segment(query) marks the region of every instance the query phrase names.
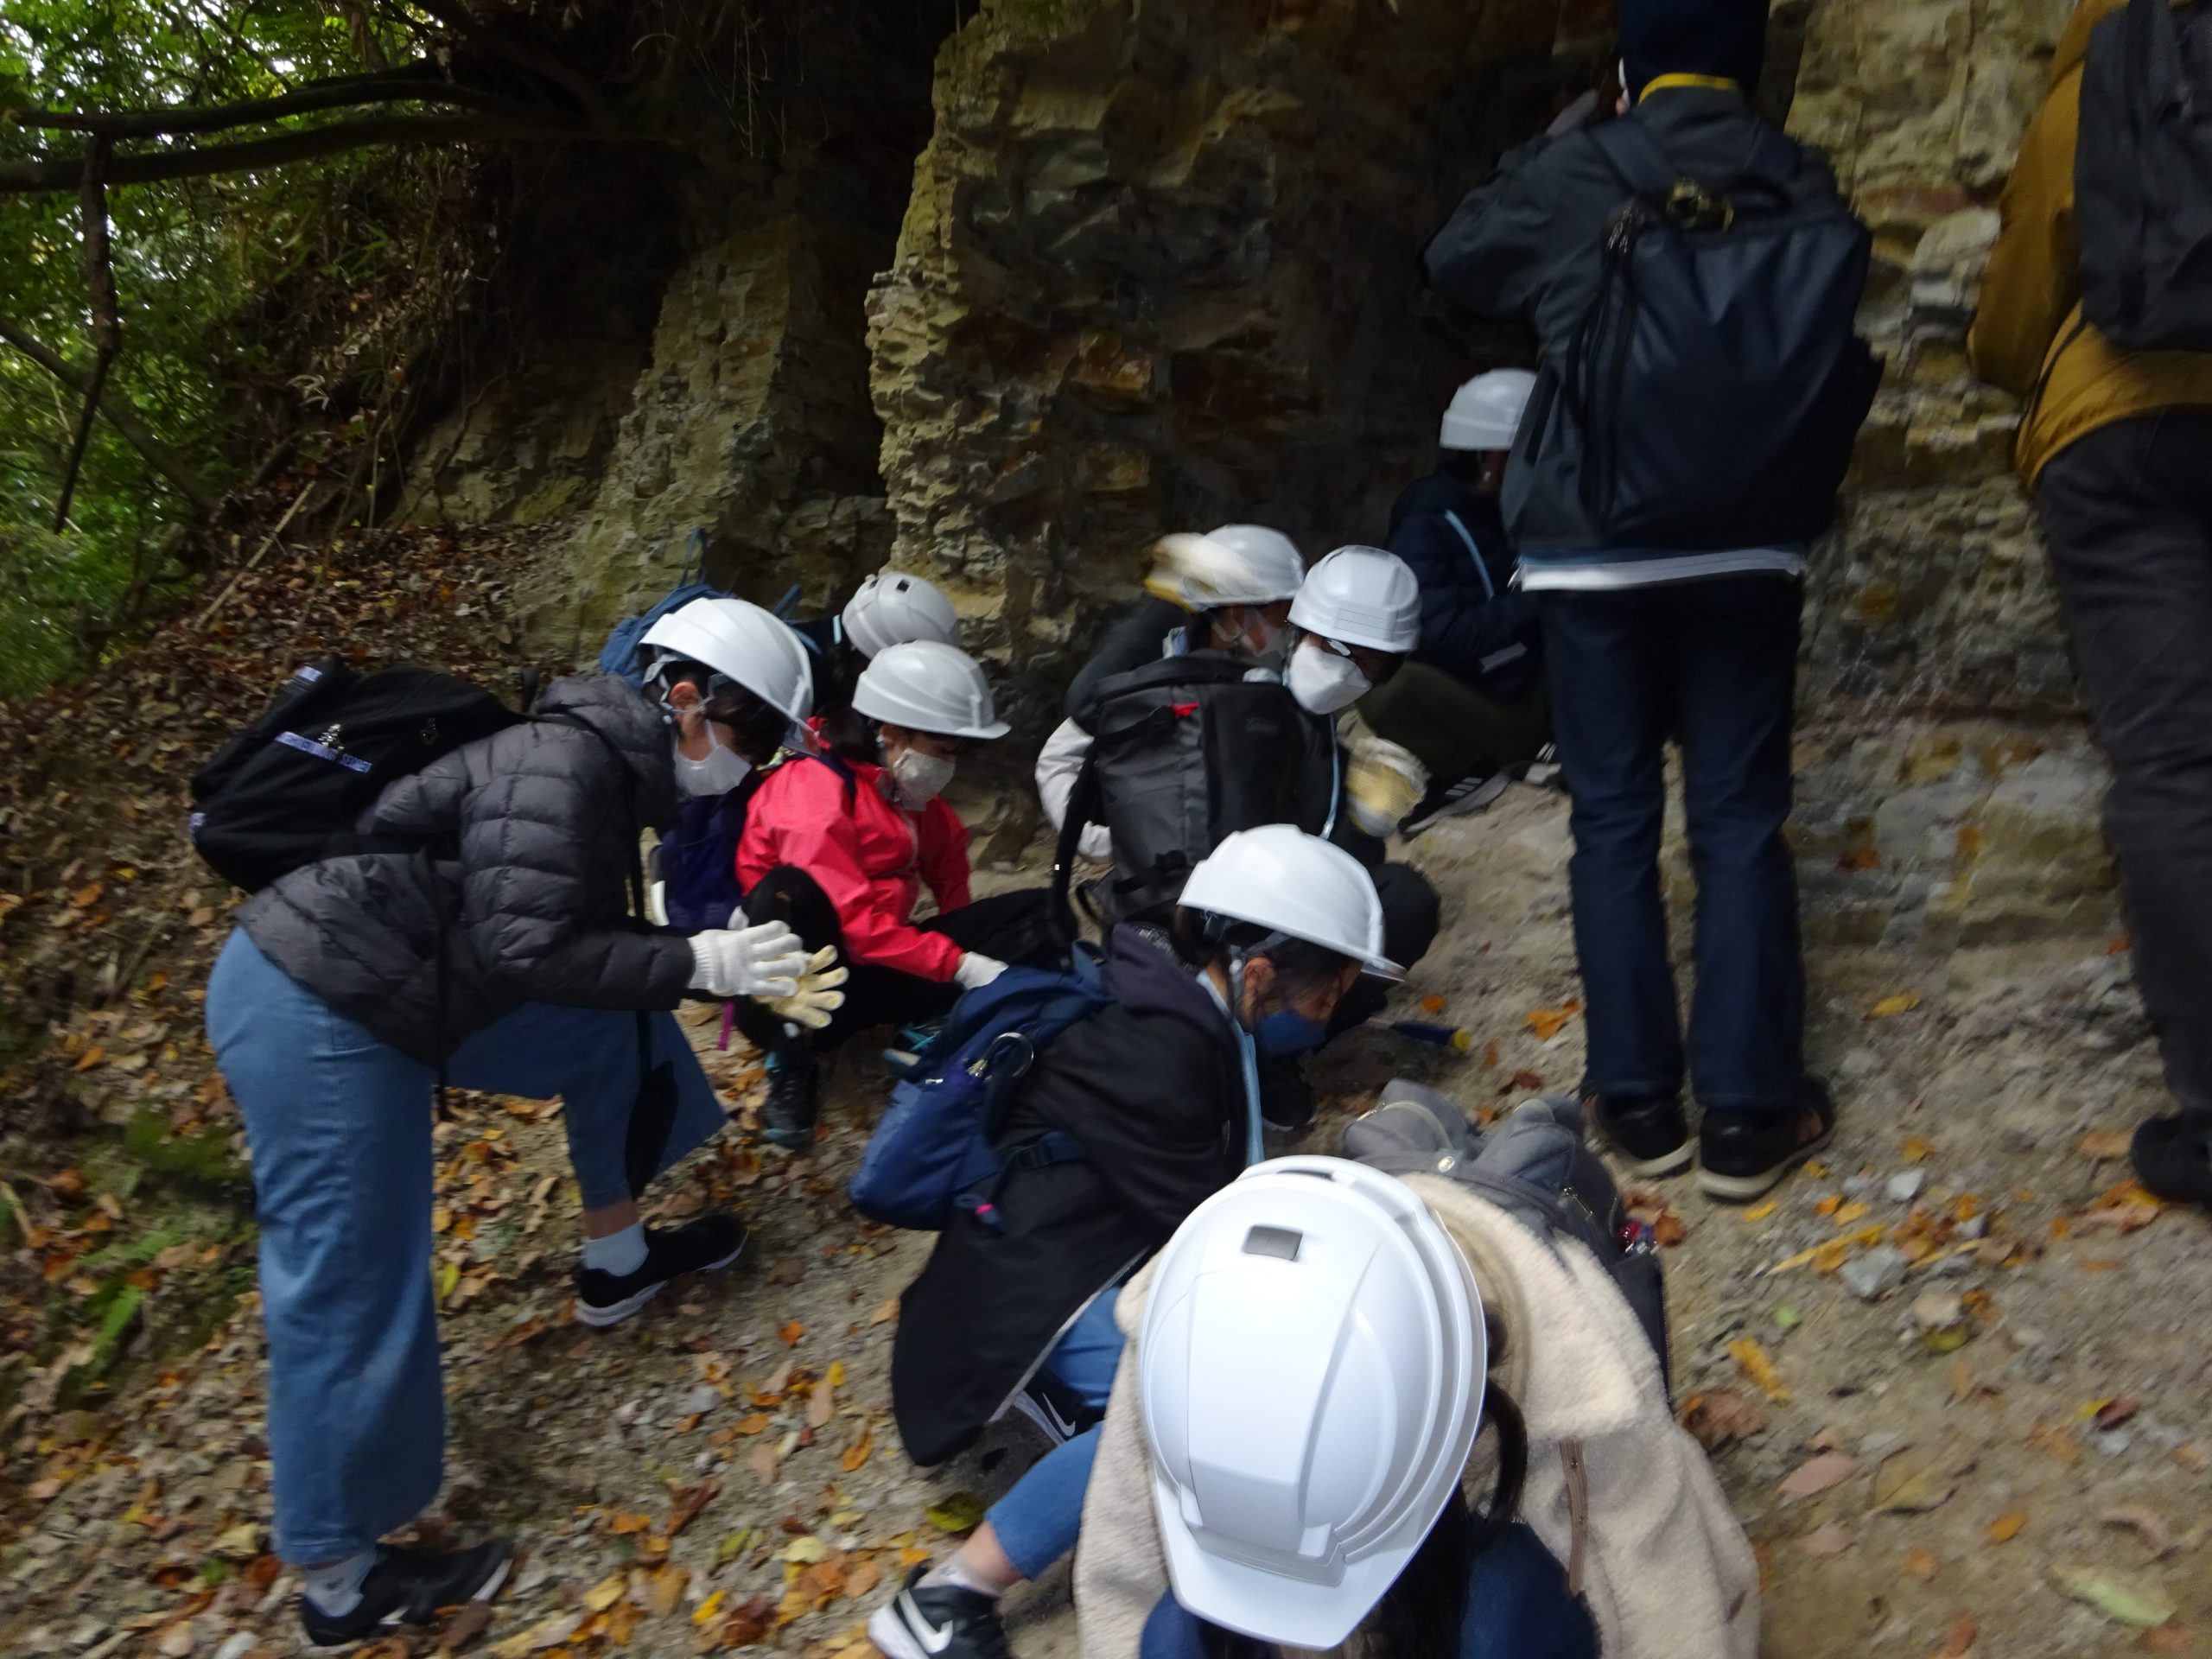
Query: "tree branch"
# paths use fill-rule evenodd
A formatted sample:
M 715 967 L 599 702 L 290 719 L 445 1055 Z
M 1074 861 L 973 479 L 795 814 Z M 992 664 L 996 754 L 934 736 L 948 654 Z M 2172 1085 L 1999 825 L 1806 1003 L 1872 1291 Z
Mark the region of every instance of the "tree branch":
M 233 143 L 181 147 L 113 158 L 106 175 L 111 185 L 137 184 L 171 179 L 254 170 L 371 146 L 492 141 L 632 137 L 628 135 L 595 132 L 573 118 L 537 117 L 527 121 L 482 115 L 343 121 Z M 83 173 L 81 155 L 0 164 L 0 194 L 49 193 L 75 188 Z
M 130 111 L 77 111 L 26 108 L 10 111 L 6 118 L 15 124 L 33 128 L 79 131 L 120 139 L 220 130 L 327 109 L 408 101 L 447 105 L 526 118 L 544 113 L 482 90 L 397 71 L 380 74 L 339 77 L 312 83 L 288 94 L 197 108 L 175 107 Z
M 454 0 L 413 0 L 416 8 L 486 51 L 510 60 L 567 89 L 596 124 L 608 126 L 613 124 L 596 85 L 554 54 L 480 22 Z
M 105 175 L 111 152 L 109 138 L 96 137 L 85 158 L 80 204 L 83 249 L 95 359 L 83 397 L 83 405 L 57 494 L 54 528 L 57 534 L 67 527 L 78 480 L 111 365 L 121 343 L 110 249 Z
M 102 390 L 97 404 L 112 427 L 204 513 L 215 511 L 217 499 L 181 460 L 149 433 L 130 411 L 127 404 L 113 394 Z M 0 315 L 0 340 L 15 348 L 66 386 L 83 396 L 92 389 L 92 377 L 86 372 L 75 368 L 7 317 Z

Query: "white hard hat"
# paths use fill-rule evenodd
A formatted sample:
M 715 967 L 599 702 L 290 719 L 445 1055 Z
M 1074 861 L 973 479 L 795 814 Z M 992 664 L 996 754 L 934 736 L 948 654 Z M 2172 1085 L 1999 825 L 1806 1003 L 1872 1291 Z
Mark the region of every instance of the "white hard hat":
M 1440 438 L 1442 448 L 1461 451 L 1497 451 L 1510 449 L 1536 378 L 1531 372 L 1517 369 L 1491 371 L 1472 378 L 1459 386 L 1442 418 Z
M 1159 563 L 1147 588 L 1192 610 L 1200 612 L 1227 605 L 1272 603 L 1294 596 L 1305 575 L 1305 563 L 1295 545 L 1284 534 L 1264 526 L 1228 524 L 1204 535 L 1180 533 L 1163 537 L 1158 543 Z
M 1419 583 L 1411 569 L 1394 554 L 1371 546 L 1354 545 L 1337 549 L 1313 565 L 1299 590 L 1289 615 L 1293 625 L 1308 632 L 1344 643 L 1401 654 L 1411 652 L 1421 639 Z
M 1462 1251 L 1410 1189 L 1384 1173 L 1338 1159 L 1295 1156 L 1257 1165 L 1193 1211 L 1160 1252 L 1145 1311 L 1139 1349 L 1139 1383 L 1158 1519 L 1176 1600 L 1200 1619 L 1267 1643 L 1328 1651 L 1339 1646 L 1393 1585 L 1457 1489 L 1478 1429 L 1488 1360 L 1479 1294 Z
M 1403 978 L 1403 969 L 1383 955 L 1383 911 L 1372 880 L 1357 859 L 1341 848 L 1289 824 L 1276 823 L 1232 832 L 1192 868 L 1177 902 L 1183 906 L 1255 924 L 1357 959 L 1374 976 L 1390 979 Z
M 858 677 L 852 699 L 852 709 L 866 717 L 937 734 L 982 740 L 1003 736 L 1010 727 L 995 718 L 991 690 L 980 665 L 957 647 L 934 640 L 915 640 L 891 645 L 875 655 Z
M 785 624 L 763 607 L 734 598 L 705 597 L 695 600 L 660 618 L 646 632 L 641 643 L 663 652 L 647 674 L 653 679 L 675 659 L 697 662 L 756 695 L 794 721 L 805 721 L 813 711 L 813 684 L 805 646 Z
M 958 619 L 950 601 L 937 587 L 922 577 L 887 569 L 867 576 L 842 609 L 842 620 L 846 636 L 864 656 L 871 658 L 891 645 L 919 639 L 957 645 L 960 636 Z

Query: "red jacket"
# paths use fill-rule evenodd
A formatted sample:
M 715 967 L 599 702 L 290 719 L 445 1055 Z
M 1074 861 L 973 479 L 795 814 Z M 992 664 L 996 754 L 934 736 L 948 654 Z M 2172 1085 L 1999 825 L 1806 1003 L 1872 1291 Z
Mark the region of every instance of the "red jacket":
M 841 761 L 856 781 L 850 788 L 837 769 L 818 760 L 794 758 L 770 772 L 752 799 L 736 855 L 737 881 L 747 891 L 770 871 L 786 865 L 804 870 L 817 882 L 839 914 L 846 962 L 890 968 L 940 983 L 952 979 L 963 950 L 949 938 L 912 927 L 911 921 L 921 884 L 926 881 L 942 912 L 969 903 L 969 831 L 941 798 L 914 812 L 889 799 L 890 780 L 882 767 L 861 761 Z

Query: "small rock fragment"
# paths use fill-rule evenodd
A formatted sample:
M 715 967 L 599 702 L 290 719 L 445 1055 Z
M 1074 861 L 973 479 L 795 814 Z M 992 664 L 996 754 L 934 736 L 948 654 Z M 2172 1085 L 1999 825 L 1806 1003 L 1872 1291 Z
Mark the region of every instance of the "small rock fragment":
M 1986 1215 L 1978 1214 L 1955 1224 L 1954 1237 L 1961 1242 L 1979 1241 L 1986 1236 L 1987 1225 Z
M 1898 1432 L 1888 1430 L 1873 1431 L 1861 1439 L 1858 1447 L 1858 1455 L 1863 1460 L 1868 1462 L 1877 1461 L 1904 1443 L 1904 1436 Z
M 1906 1171 L 1890 1178 L 1885 1189 L 1886 1196 L 1891 1201 L 1902 1204 L 1910 1203 L 1916 1198 L 1925 1184 L 1926 1175 L 1923 1170 L 1916 1168 Z
M 1899 1249 L 1883 1244 L 1847 1262 L 1839 1271 L 1839 1277 L 1854 1294 L 1868 1303 L 1878 1300 L 1904 1282 L 1909 1268 L 1908 1260 Z
M 694 1416 L 702 1415 L 716 1408 L 721 1402 L 721 1395 L 712 1384 L 702 1382 L 695 1386 L 683 1401 L 680 1415 Z
M 1938 1332 L 1953 1330 L 1963 1324 L 1965 1313 L 1961 1298 L 1955 1293 L 1929 1288 L 1917 1296 L 1911 1304 L 1910 1313 L 1915 1323 L 1923 1332 Z

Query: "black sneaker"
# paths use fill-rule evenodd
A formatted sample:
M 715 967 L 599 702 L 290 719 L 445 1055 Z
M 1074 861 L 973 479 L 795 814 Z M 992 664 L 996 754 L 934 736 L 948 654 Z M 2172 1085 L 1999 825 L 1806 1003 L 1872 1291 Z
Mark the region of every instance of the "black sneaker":
M 1687 1119 L 1680 1099 L 1671 1096 L 1659 1098 L 1616 1101 L 1592 1096 L 1586 1102 L 1591 1117 L 1602 1137 L 1622 1156 L 1632 1174 L 1644 1179 L 1672 1175 L 1689 1167 L 1694 1152 Z
M 1103 1421 L 1103 1411 L 1087 1405 L 1058 1379 L 1040 1370 L 1011 1401 L 1012 1407 L 1035 1424 L 1054 1446 L 1062 1445 Z
M 2139 1127 L 2131 1143 L 2130 1160 L 2142 1185 L 2159 1199 L 2171 1203 L 2191 1203 L 2212 1208 L 2212 1114 L 2179 1114 L 2153 1117 Z
M 1827 1088 L 1817 1080 L 1807 1079 L 1797 1111 L 1780 1113 L 1705 1112 L 1700 1127 L 1699 1188 L 1707 1195 L 1728 1202 L 1745 1202 L 1757 1198 L 1780 1183 L 1790 1172 L 1827 1144 L 1834 1130 L 1837 1110 Z
M 1510 772 L 1501 770 L 1477 769 L 1456 779 L 1442 780 L 1432 785 L 1425 798 L 1399 823 L 1398 830 L 1402 838 L 1414 839 L 1447 817 L 1471 814 L 1488 809 L 1505 791 L 1513 780 Z
M 671 1281 L 683 1273 L 723 1269 L 738 1259 L 747 1240 L 747 1230 L 734 1216 L 716 1211 L 671 1229 L 646 1228 L 647 1255 L 644 1264 L 629 1274 L 617 1275 L 601 1269 L 579 1268 L 575 1275 L 577 1319 L 588 1326 L 603 1327 L 616 1324 L 639 1311 Z
M 929 1568 L 917 1566 L 896 1595 L 873 1616 L 867 1629 L 870 1642 L 889 1659 L 1011 1659 L 1011 1652 L 995 1599 L 950 1584 L 921 1587 L 919 1581 Z
M 813 1145 L 818 1113 L 818 1065 L 810 1044 L 794 1045 L 771 1052 L 767 1060 L 767 1093 L 761 1112 L 762 1136 L 771 1147 L 788 1153 L 804 1152 Z
M 493 1600 L 505 1582 L 514 1560 L 512 1541 L 500 1538 L 462 1550 L 436 1550 L 385 1546 L 361 1583 L 359 1602 L 342 1617 L 325 1613 L 303 1594 L 300 1602 L 302 1620 L 309 1644 L 319 1649 L 333 1649 L 389 1632 L 401 1626 L 428 1626 L 446 1611 L 470 1602 Z

